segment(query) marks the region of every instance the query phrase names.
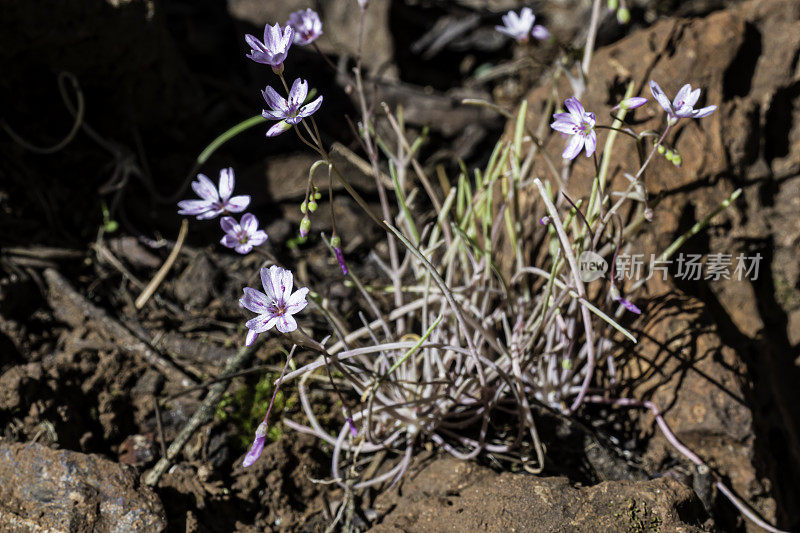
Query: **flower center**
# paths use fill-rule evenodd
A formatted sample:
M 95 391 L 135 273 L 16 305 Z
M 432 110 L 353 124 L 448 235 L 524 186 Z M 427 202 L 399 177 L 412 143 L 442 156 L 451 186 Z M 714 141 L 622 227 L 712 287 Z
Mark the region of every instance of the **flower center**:
M 236 235 L 237 241 L 241 244 L 247 244 L 249 240 L 249 236 L 244 230 L 240 230 Z

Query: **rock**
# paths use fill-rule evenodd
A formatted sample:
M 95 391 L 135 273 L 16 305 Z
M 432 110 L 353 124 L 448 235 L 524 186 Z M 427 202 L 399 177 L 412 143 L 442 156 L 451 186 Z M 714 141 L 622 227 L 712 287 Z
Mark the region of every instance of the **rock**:
M 749 1 L 698 19 L 666 19 L 596 52 L 590 74 L 591 84 L 580 100 L 606 124 L 608 109 L 618 102 L 629 80 L 635 81 L 636 94 L 652 98 L 646 83 L 655 79 L 671 97 L 685 82 L 702 89 L 700 105 L 718 104 L 719 109 L 707 119 L 681 121 L 666 138 L 682 155 L 683 167 L 677 168 L 657 154 L 644 179 L 649 193 L 660 201 L 654 209 L 656 217 L 635 244 L 635 253 L 659 253 L 736 189 L 743 188 L 742 198 L 706 230 L 689 240 L 680 251 L 687 253 L 762 254 L 759 278 L 657 282 L 648 287 L 642 334 L 627 372 L 640 378 L 645 365 L 649 374 L 634 385 L 634 394 L 655 398 L 678 437 L 729 477 L 734 489 L 767 517 L 789 525 L 798 523 L 796 479 L 800 474 L 800 368 L 795 364 L 797 335 L 791 331 L 789 318 L 800 310 L 800 220 L 796 215 L 800 200 L 800 71 L 796 66 L 800 48 L 800 4 L 790 0 L 772 0 L 764 2 Z M 573 199 L 587 198 L 593 167 L 582 155 L 574 162 L 570 190 Z M 663 128 L 664 114 L 653 101 L 632 113 L 637 130 Z M 615 145 L 613 168 L 629 170 L 639 168 L 635 145 L 620 137 Z M 537 125 L 548 87 L 540 87 L 528 95 L 531 125 Z M 548 154 L 557 162 L 564 144 L 559 134 L 545 138 Z M 532 174 L 547 177 L 550 171 L 538 160 Z M 616 169 L 611 187 L 619 189 L 625 178 Z M 561 100 L 573 94 L 566 82 L 558 87 Z M 600 132 L 598 146 L 603 146 L 607 132 Z
M 109 239 L 108 244 L 109 249 L 121 259 L 126 261 L 135 268 L 150 269 L 156 270 L 162 265 L 162 260 L 142 245 L 136 237 L 130 236 L 122 236 Z
M 669 531 L 700 532 L 705 519 L 702 506 L 690 489 L 670 477 L 638 482 L 626 481 L 606 482 L 590 487 L 575 487 L 564 477 L 540 477 L 506 472 L 498 474 L 487 468 L 448 457 L 433 462 L 416 475 L 407 479 L 399 490 L 379 496 L 375 505 L 377 512 L 388 513 L 371 531 L 378 533 L 398 531 L 481 531 L 497 532 L 518 531 L 587 532 Z
M 151 489 L 140 484 L 134 469 L 110 461 L 99 456 L 61 450 L 53 450 L 35 443 L 21 444 L 0 440 L 0 522 L 13 531 L 127 532 L 157 532 L 166 529 L 165 512 L 159 499 Z
M 200 252 L 185 269 L 178 278 L 175 283 L 175 295 L 182 304 L 188 309 L 199 309 L 205 307 L 211 299 L 213 295 L 213 291 L 214 279 L 217 273 L 215 268 L 205 253 Z

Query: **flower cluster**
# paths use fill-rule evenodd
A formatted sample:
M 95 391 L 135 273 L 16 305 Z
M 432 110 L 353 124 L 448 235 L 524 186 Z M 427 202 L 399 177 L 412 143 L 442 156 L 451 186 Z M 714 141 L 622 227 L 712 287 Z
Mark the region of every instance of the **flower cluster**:
M 584 149 L 588 158 L 596 151 L 597 137 L 595 130 L 596 116 L 593 112 L 587 112 L 577 98 L 573 97 L 566 100 L 564 104 L 568 112 L 554 113 L 551 128 L 569 138 L 562 154 L 563 159 L 574 159 Z M 699 109 L 693 109 L 700 96 L 700 89 L 691 90 L 691 84 L 686 84 L 681 88 L 672 103 L 658 84 L 651 80 L 650 89 L 655 99 L 666 113 L 668 126 L 674 125 L 682 118 L 702 118 L 708 116 L 716 110 L 717 106 L 713 105 Z M 620 109 L 629 110 L 640 107 L 647 103 L 649 99 L 642 97 L 631 97 L 624 100 L 614 107 L 611 111 Z M 658 149 L 659 153 L 666 153 L 659 141 L 654 149 Z
M 227 168 L 220 171 L 219 187 L 215 186 L 211 180 L 204 174 L 198 174 L 197 181 L 193 181 L 191 185 L 200 199 L 185 200 L 178 202 L 179 209 L 178 214 L 191 216 L 195 216 L 199 220 L 211 219 L 224 214 L 240 213 L 246 209 L 252 199 L 247 195 L 232 196 L 235 180 L 233 169 Z M 247 254 L 256 246 L 263 244 L 268 238 L 266 233 L 258 228 L 258 221 L 254 215 L 245 213 L 238 224 L 232 216 L 221 217 L 220 225 L 225 234 L 220 242 L 227 247 L 235 249 L 238 253 Z

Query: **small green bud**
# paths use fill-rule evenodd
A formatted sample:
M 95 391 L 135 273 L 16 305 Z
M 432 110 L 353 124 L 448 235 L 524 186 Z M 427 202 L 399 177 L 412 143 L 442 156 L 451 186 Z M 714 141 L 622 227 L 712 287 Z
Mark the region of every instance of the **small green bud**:
M 666 149 L 664 145 L 658 145 L 657 150 L 658 153 L 662 155 L 664 155 L 666 151 Z
M 322 194 L 318 191 L 316 191 L 313 196 L 313 197 L 315 200 L 319 200 L 322 198 Z
M 301 213 L 305 214 L 307 211 L 307 202 L 304 200 L 301 205 L 300 208 Z
M 619 1 L 617 0 L 608 0 L 607 3 L 608 9 L 614 11 L 618 10 L 619 5 Z
M 340 248 L 341 246 L 341 240 L 339 236 L 335 235 L 331 238 L 330 242 L 331 246 L 335 248 Z
M 682 164 L 682 158 L 679 153 L 675 152 L 672 161 L 675 166 L 680 167 Z
M 673 162 L 674 154 L 675 153 L 670 150 L 667 150 L 665 154 L 665 157 L 668 161 Z
M 308 203 L 308 210 L 313 213 L 314 212 L 318 209 L 318 205 L 316 201 L 313 200 Z
M 623 7 L 617 10 L 617 19 L 619 23 L 624 25 L 629 23 L 631 17 L 630 12 L 627 8 Z
M 301 220 L 300 227 L 300 236 L 304 238 L 308 235 L 311 226 L 311 222 L 307 215 Z

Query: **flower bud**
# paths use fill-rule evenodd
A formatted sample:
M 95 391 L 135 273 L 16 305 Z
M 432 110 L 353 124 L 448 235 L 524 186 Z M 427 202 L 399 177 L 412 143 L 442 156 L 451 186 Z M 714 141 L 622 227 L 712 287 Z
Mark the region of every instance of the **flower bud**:
M 632 97 L 624 100 L 620 102 L 619 107 L 623 109 L 628 110 L 635 109 L 647 103 L 648 99 L 643 97 Z
M 341 240 L 339 236 L 335 235 L 331 237 L 330 243 L 332 247 L 336 248 L 340 248 L 341 246 Z
M 305 238 L 308 234 L 310 230 L 311 222 L 307 215 L 306 214 L 301 221 L 300 226 L 300 237 Z
M 682 164 L 682 158 L 679 153 L 675 152 L 674 153 L 672 161 L 675 166 L 680 167 Z
M 623 7 L 617 10 L 617 19 L 619 23 L 624 25 L 629 23 L 631 17 L 630 12 L 627 8 Z
M 666 151 L 666 149 L 664 145 L 658 145 L 657 150 L 658 153 L 662 155 L 664 155 Z
M 314 212 L 318 209 L 318 205 L 316 201 L 313 200 L 308 203 L 308 210 L 313 213 Z
M 607 3 L 608 10 L 615 11 L 618 9 L 619 5 L 619 1 L 617 0 L 608 0 Z
M 300 208 L 301 213 L 305 214 L 307 211 L 307 202 L 304 200 L 301 205 Z

